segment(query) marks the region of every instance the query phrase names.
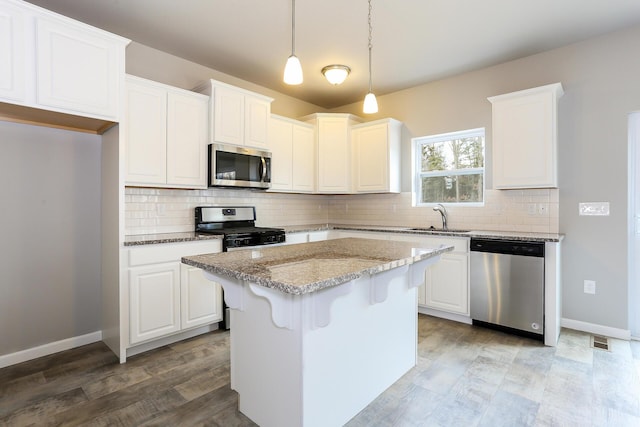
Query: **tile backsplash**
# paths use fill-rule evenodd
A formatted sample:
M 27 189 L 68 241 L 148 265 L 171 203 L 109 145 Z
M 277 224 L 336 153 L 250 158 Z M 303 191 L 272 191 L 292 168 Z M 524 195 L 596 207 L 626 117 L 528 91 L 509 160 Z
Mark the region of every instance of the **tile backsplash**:
M 440 215 L 429 207 L 411 207 L 411 193 L 388 194 L 341 195 L 335 196 L 269 193 L 264 191 L 224 189 L 190 190 L 141 188 L 127 187 L 125 191 L 125 234 L 132 235 L 192 231 L 194 227 L 194 207 L 207 205 L 256 206 L 258 226 L 280 226 L 333 223 L 344 224 L 419 227 L 441 226 Z M 466 207 L 448 206 L 448 227 L 460 229 L 559 233 L 558 189 L 538 189 L 533 190 L 485 190 L 485 206 Z
M 263 191 L 242 189 L 218 189 L 196 190 L 162 189 L 125 187 L 125 235 L 133 235 L 194 231 L 194 207 L 199 206 L 255 206 L 257 214 L 257 226 L 274 226 L 318 224 L 328 223 L 328 202 L 326 196 L 268 193 Z

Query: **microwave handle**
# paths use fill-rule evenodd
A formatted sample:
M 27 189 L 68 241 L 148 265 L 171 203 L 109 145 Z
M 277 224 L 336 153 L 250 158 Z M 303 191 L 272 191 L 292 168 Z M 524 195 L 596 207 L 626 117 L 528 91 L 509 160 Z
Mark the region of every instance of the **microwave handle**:
M 260 171 L 260 181 L 263 182 L 267 174 L 267 167 L 266 162 L 264 157 L 261 157 L 261 163 L 262 167 Z

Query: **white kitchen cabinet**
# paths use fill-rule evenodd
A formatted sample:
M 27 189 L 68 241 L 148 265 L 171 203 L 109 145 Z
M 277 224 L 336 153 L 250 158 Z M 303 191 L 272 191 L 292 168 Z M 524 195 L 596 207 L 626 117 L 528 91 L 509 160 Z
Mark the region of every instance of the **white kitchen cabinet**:
M 442 254 L 440 260 L 426 269 L 425 276 L 425 284 L 419 288 L 418 304 L 429 309 L 437 310 L 434 314 L 438 312 L 446 312 L 464 316 L 469 316 L 469 247 L 470 239 L 465 237 L 433 236 L 427 236 L 419 234 L 359 232 L 352 231 L 348 232 L 340 231 L 338 237 L 358 237 L 375 236 L 371 238 L 380 238 L 384 237 L 388 240 L 416 242 L 427 248 L 436 248 L 443 245 L 454 247 L 453 251 Z
M 469 255 L 464 253 L 447 253 L 442 255 L 441 259 L 427 269 L 424 290 L 424 300 L 420 304 L 430 308 L 454 313 L 458 314 L 469 315 L 468 278 L 468 273 Z
M 26 101 L 26 87 L 25 80 L 27 63 L 26 38 L 27 38 L 28 18 L 27 10 L 23 7 L 17 5 L 13 2 L 0 1 L 0 98 L 6 102 L 17 102 L 22 103 Z
M 196 87 L 194 91 L 210 95 L 210 134 L 211 142 L 215 143 L 239 145 L 266 149 L 269 143 L 268 134 L 271 111 L 271 103 L 273 99 L 262 95 L 214 80 L 207 80 Z
M 353 167 L 354 189 L 356 193 L 400 193 L 401 132 L 402 123 L 393 119 L 383 119 L 353 126 L 351 130 L 353 149 Z
M 203 270 L 185 264 L 181 264 L 181 295 L 180 302 L 181 321 L 180 324 L 182 329 L 190 328 L 208 324 L 218 322 L 223 318 L 222 307 L 222 293 L 221 286 L 204 277 Z
M 22 1 L 0 0 L 0 101 L 12 104 L 116 122 L 120 120 L 120 108 L 124 75 L 125 48 L 129 40 L 79 22 Z M 8 109 L 12 114 L 19 114 L 23 110 Z
M 563 95 L 563 89 L 560 83 L 544 86 L 488 98 L 492 105 L 492 117 L 493 137 L 492 141 L 493 161 L 493 187 L 498 189 L 539 188 L 557 188 L 557 99 Z
M 146 266 L 129 269 L 130 303 L 130 343 L 133 344 L 174 333 L 180 330 L 180 262 Z
M 126 153 L 125 157 L 126 171 L 125 179 L 127 185 L 190 188 L 207 188 L 208 97 L 203 95 L 132 76 L 127 76 L 125 139 Z
M 316 126 L 317 164 L 317 184 L 316 193 L 343 194 L 352 192 L 352 178 L 351 126 L 361 121 L 358 117 L 348 114 L 319 113 L 302 118 Z
M 180 263 L 182 257 L 200 254 L 220 252 L 222 248 L 221 239 L 210 239 L 201 241 L 127 246 L 122 250 L 123 273 L 120 277 L 127 278 L 119 285 L 119 304 L 120 329 L 117 335 L 120 361 L 125 362 L 127 357 L 138 353 L 215 329 L 223 317 L 222 302 L 222 293 L 220 285 L 205 278 L 202 270 Z M 106 309 L 117 309 L 106 304 Z
M 311 125 L 283 117 L 272 115 L 270 121 L 269 138 L 270 142 L 268 148 L 272 155 L 272 164 L 271 191 L 298 192 L 313 192 L 315 188 L 315 150 L 314 129 Z

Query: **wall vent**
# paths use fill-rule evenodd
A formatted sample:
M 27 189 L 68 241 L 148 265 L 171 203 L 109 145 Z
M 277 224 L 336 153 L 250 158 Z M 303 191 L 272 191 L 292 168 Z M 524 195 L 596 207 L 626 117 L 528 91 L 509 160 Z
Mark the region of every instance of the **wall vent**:
M 609 340 L 607 337 L 605 337 L 597 335 L 593 335 L 591 338 L 591 347 L 594 348 L 601 349 L 606 351 L 610 351 Z

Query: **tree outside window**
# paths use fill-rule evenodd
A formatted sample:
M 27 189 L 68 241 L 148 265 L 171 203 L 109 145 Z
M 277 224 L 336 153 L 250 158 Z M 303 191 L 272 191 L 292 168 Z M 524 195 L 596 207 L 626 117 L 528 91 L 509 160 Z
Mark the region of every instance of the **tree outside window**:
M 415 205 L 420 205 L 440 203 L 471 204 L 482 204 L 484 200 L 484 128 L 431 136 L 414 138 L 414 179 L 413 192 Z

